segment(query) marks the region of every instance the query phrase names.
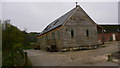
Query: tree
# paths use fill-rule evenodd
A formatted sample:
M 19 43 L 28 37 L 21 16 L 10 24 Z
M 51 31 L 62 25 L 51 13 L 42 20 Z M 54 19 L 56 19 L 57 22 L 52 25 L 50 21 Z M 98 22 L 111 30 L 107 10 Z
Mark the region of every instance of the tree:
M 2 25 L 2 54 L 3 58 L 2 59 L 3 61 L 2 62 L 3 66 L 14 66 L 15 63 L 14 62 L 13 63 L 14 59 L 15 54 L 13 54 L 20 50 L 20 46 L 21 47 L 24 40 L 23 34 L 21 30 L 20 30 L 15 26 L 14 26 L 8 22 L 10 21 L 8 20 L 6 21 L 4 21 Z M 18 58 L 21 60 L 23 59 Z
M 14 46 L 15 47 L 19 45 L 19 47 L 22 43 L 24 39 L 22 32 L 16 27 L 12 25 L 6 21 L 5 20 L 3 24 L 2 27 L 3 25 L 2 34 L 2 40 L 3 38 L 2 42 L 3 46 L 3 50 L 14 50 Z

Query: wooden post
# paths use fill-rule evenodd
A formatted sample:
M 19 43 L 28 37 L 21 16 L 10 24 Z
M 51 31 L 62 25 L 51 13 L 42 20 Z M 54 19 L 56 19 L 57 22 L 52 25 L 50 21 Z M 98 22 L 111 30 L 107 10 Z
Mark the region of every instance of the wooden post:
M 27 53 L 26 51 L 25 54 L 25 65 L 27 65 L 27 60 L 28 62 L 27 58 L 28 60 Z

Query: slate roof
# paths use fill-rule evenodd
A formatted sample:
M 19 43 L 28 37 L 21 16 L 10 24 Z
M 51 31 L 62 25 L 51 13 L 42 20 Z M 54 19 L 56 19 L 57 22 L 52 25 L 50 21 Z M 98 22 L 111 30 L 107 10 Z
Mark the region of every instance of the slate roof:
M 77 7 L 74 8 L 64 15 L 60 17 L 48 25 L 39 35 L 39 36 L 54 29 L 62 25 L 69 17 L 75 10 Z
M 120 25 L 100 25 L 102 28 L 103 26 L 103 28 L 105 31 L 105 33 L 115 33 L 120 32 Z M 100 30 L 98 28 L 98 33 L 102 33 L 102 32 L 101 28 Z

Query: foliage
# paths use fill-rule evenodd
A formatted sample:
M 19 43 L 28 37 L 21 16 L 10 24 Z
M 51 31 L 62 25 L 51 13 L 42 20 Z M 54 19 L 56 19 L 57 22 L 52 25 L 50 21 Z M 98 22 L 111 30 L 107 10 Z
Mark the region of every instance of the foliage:
M 14 60 L 16 54 L 14 53 L 17 52 L 19 50 L 23 43 L 22 43 L 24 40 L 23 33 L 16 27 L 5 21 L 4 22 L 2 25 L 2 50 L 3 54 L 2 52 L 3 56 L 2 54 L 3 58 L 3 66 L 10 66 L 19 65 L 16 63 L 12 63 L 14 62 L 12 61 L 17 62 L 15 61 Z M 22 56 L 17 56 L 20 58 L 16 58 L 22 60 L 20 57 Z
M 31 44 L 32 45 L 35 44 L 36 40 L 36 35 L 33 34 L 35 33 L 27 33 L 26 31 L 22 31 L 17 28 L 18 27 L 11 25 L 9 20 L 7 20 L 3 22 L 2 27 L 2 53 L 3 51 L 2 55 L 3 59 L 2 60 L 2 65 L 5 66 L 19 66 L 24 65 L 24 60 L 23 55 L 24 57 L 24 52 L 21 52 L 24 50 L 20 50 L 23 48 L 24 49 L 32 48 Z
M 31 45 L 29 46 L 22 46 L 21 48 L 25 50 L 26 49 L 33 49 L 33 46 Z
M 23 47 L 21 48 L 25 49 L 29 49 L 33 48 L 33 47 L 35 44 L 37 40 L 37 38 L 36 38 L 38 34 L 39 33 L 34 32 L 28 33 L 26 31 L 22 31 L 24 35 L 24 39 L 25 38 L 23 43 Z
M 19 49 L 19 46 L 21 46 L 23 41 L 24 41 L 24 38 L 22 33 L 17 27 L 13 26 L 9 23 L 3 23 L 2 36 L 2 40 L 3 38 L 2 42 L 3 46 L 3 50 L 15 50 L 13 49 L 17 48 L 16 44 L 17 45 L 19 45 L 18 47 Z
M 30 32 L 29 34 L 28 32 L 30 39 L 31 44 L 32 43 L 36 43 L 37 39 L 36 37 L 37 37 L 39 33 L 35 32 Z

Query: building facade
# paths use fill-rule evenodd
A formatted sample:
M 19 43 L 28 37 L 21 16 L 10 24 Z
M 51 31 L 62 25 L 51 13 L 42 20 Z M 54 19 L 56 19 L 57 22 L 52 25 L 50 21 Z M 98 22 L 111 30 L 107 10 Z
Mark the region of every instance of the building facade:
M 70 48 L 89 48 L 99 45 L 98 40 L 97 25 L 87 14 L 78 4 L 77 6 L 64 15 L 57 19 L 51 23 L 41 32 L 37 38 L 37 46 L 40 46 L 41 49 L 45 49 L 49 51 L 62 51 L 64 49 L 70 50 Z
M 101 29 L 98 29 L 98 38 L 101 43 L 101 41 L 108 42 L 112 41 L 110 42 L 115 41 L 120 41 L 120 25 L 99 25 L 104 28 L 103 33 L 102 33 Z

